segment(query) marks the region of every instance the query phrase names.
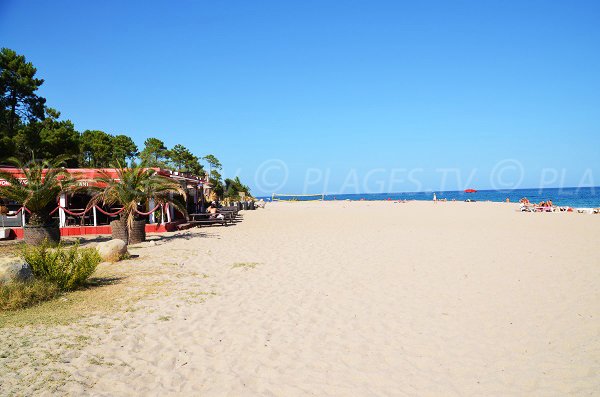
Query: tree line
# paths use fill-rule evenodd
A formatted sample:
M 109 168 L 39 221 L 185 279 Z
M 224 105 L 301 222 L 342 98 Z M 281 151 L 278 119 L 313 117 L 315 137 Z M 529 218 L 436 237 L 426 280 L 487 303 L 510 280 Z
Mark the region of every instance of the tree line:
M 122 134 L 112 134 L 99 130 L 87 130 L 79 132 L 70 120 L 61 120 L 61 112 L 46 105 L 46 99 L 36 93 L 45 80 L 36 77 L 37 69 L 25 57 L 8 48 L 1 48 L 0 56 L 0 165 L 13 157 L 23 163 L 33 159 L 43 159 L 52 161 L 60 157 L 66 158 L 66 165 L 73 168 L 80 167 L 98 168 L 130 165 L 134 163 L 140 163 L 148 167 L 158 167 L 175 171 L 191 173 L 198 176 L 208 176 L 215 192 L 221 198 L 227 197 L 236 198 L 241 191 L 249 195 L 249 188 L 237 178 L 223 180 L 220 172 L 223 166 L 214 155 L 197 156 L 180 143 L 168 149 L 162 140 L 153 137 L 146 139 L 142 151 L 129 136 Z M 209 171 L 205 171 L 202 161 L 208 165 Z

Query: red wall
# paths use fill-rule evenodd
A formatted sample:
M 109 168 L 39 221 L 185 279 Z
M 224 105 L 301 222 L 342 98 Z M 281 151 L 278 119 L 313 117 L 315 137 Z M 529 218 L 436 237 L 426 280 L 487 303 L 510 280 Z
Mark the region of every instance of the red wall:
M 74 226 L 62 228 L 60 230 L 61 236 L 71 236 L 94 235 L 111 235 L 111 228 L 108 224 L 103 226 Z M 169 232 L 177 230 L 177 225 L 184 221 L 180 221 L 178 222 L 172 222 L 164 224 L 146 224 L 145 229 L 147 233 L 160 233 Z M 23 228 L 11 228 L 11 234 L 9 239 L 23 239 Z

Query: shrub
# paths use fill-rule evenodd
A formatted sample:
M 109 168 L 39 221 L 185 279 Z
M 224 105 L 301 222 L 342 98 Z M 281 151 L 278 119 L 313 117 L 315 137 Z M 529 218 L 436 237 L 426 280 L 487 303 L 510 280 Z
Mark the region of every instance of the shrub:
M 16 310 L 28 307 L 56 297 L 59 293 L 59 289 L 55 284 L 42 280 L 36 280 L 29 282 L 16 282 L 0 285 L 0 310 Z
M 84 284 L 94 271 L 101 260 L 100 256 L 95 248 L 80 248 L 78 244 L 66 247 L 61 243 L 55 248 L 50 248 L 49 244 L 44 243 L 38 246 L 25 246 L 23 250 L 23 257 L 30 266 L 32 270 L 34 277 L 55 284 L 61 291 L 68 290 L 72 290 Z

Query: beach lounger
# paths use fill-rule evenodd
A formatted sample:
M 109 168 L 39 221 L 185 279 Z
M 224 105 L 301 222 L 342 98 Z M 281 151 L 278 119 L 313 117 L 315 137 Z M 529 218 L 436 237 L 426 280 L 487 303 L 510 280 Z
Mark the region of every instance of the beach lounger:
M 227 207 L 223 207 L 218 210 L 222 212 L 228 211 L 226 212 L 233 212 L 234 216 L 237 216 L 238 214 L 238 208 L 235 206 L 229 206 Z
M 584 213 L 593 214 L 594 212 L 595 211 L 591 208 L 577 208 L 577 212 L 580 213 Z
M 218 217 L 211 217 L 211 214 L 205 213 L 196 213 L 189 215 L 191 220 L 194 224 L 199 226 L 206 225 L 221 224 L 219 225 L 228 226 L 228 220 L 226 216 Z
M 233 211 L 219 209 L 218 214 L 222 214 L 228 221 L 232 223 L 233 222 L 236 220 L 236 213 Z

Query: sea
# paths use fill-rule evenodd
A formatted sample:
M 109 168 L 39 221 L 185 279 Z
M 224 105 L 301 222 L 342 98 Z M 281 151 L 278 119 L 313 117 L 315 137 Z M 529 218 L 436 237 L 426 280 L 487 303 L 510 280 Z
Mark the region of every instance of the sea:
M 600 187 L 570 187 L 568 188 L 540 188 L 505 190 L 479 190 L 474 193 L 466 193 L 462 191 L 439 191 L 435 192 L 438 200 L 445 199 L 449 201 L 455 200 L 460 201 L 481 201 L 504 202 L 507 198 L 512 202 L 517 202 L 524 197 L 533 203 L 551 200 L 554 205 L 578 208 L 595 208 L 600 207 Z M 323 197 L 326 201 L 339 200 L 365 200 L 370 201 L 393 200 L 433 200 L 433 192 L 406 192 L 402 193 L 375 193 L 353 194 L 327 194 Z M 297 201 L 314 200 L 315 196 L 290 196 L 279 197 L 284 200 L 293 199 Z M 272 197 L 264 197 L 266 201 Z

